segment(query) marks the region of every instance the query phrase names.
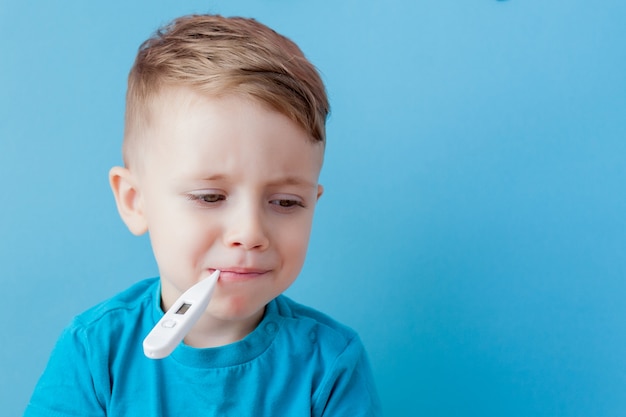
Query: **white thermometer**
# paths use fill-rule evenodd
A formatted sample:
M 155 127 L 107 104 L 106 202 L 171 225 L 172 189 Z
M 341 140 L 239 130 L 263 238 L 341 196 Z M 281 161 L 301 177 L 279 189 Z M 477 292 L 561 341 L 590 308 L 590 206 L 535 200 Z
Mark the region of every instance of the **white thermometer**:
M 217 270 L 208 277 L 202 280 L 187 290 L 176 300 L 172 306 L 158 322 L 146 337 L 143 342 L 143 347 L 144 353 L 148 358 L 155 359 L 161 359 L 166 357 L 176 348 L 203 313 L 208 305 L 221 271 Z

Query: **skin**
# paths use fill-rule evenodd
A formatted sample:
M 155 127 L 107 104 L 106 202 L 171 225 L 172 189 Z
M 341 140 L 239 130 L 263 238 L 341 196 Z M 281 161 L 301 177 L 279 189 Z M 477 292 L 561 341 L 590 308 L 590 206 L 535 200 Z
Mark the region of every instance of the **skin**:
M 217 97 L 202 95 L 186 88 L 179 87 L 163 90 L 155 106 L 151 126 L 145 136 L 150 143 L 131 167 L 113 167 L 110 172 L 110 182 L 121 217 L 132 232 L 138 235 L 148 231 L 160 273 L 162 286 L 162 309 L 167 310 L 184 291 L 216 269 L 222 271 L 208 309 L 184 340 L 193 347 L 219 346 L 240 340 L 253 330 L 262 318 L 266 304 L 284 291 L 294 282 L 302 267 L 308 245 L 315 205 L 324 190 L 318 181 L 323 158 L 323 144 L 313 142 L 307 132 L 284 115 L 246 97 L 231 95 Z

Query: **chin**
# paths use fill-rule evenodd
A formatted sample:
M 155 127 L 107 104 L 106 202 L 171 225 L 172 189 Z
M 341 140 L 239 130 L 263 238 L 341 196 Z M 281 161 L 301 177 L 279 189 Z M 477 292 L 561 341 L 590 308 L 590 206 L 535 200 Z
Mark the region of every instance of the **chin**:
M 210 309 L 213 315 L 225 321 L 243 321 L 260 318 L 256 316 L 262 315 L 266 305 L 269 301 L 264 302 L 257 300 L 251 300 L 247 297 L 243 297 L 231 297 L 227 300 L 222 300 L 218 305 L 214 305 L 215 309 Z

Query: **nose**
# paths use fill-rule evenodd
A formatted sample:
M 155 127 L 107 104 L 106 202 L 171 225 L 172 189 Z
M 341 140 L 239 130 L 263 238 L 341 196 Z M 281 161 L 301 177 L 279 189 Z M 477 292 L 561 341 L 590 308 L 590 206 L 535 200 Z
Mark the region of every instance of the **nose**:
M 224 236 L 226 246 L 231 247 L 238 247 L 247 250 L 254 250 L 261 251 L 267 249 L 270 242 L 266 231 L 266 227 L 263 210 L 251 203 L 247 203 L 242 205 L 237 209 L 232 211 L 229 217 Z

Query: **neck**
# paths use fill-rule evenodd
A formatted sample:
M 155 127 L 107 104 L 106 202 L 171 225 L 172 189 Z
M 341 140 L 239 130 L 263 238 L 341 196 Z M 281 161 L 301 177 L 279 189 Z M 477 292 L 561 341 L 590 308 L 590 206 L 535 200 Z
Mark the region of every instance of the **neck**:
M 255 329 L 262 319 L 264 314 L 264 309 L 261 309 L 257 314 L 245 320 L 240 321 L 224 320 L 209 316 L 205 314 L 192 328 L 184 339 L 185 344 L 192 347 L 199 348 L 206 348 L 223 346 L 229 344 L 234 343 L 243 339 Z

